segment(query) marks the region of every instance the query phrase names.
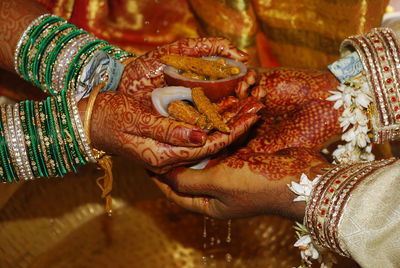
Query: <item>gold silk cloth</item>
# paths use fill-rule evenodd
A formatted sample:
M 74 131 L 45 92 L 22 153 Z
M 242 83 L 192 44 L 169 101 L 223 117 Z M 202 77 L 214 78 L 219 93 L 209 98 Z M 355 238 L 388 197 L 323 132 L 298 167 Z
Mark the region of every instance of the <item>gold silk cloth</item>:
M 139 54 L 163 44 L 185 37 L 210 36 L 224 36 L 229 38 L 240 48 L 249 52 L 252 57 L 251 64 L 269 67 L 279 64 L 286 66 L 322 68 L 339 57 L 338 49 L 341 41 L 350 35 L 363 33 L 374 27 L 379 26 L 387 4 L 388 0 L 232 0 L 45 0 L 36 0 L 43 4 L 55 14 L 63 17 L 93 33 L 99 37 L 126 48 Z
M 341 247 L 346 249 L 354 260 L 363 267 L 368 268 L 383 267 L 388 268 L 400 266 L 400 163 L 399 161 L 394 164 L 379 170 L 366 179 L 353 191 L 349 200 L 343 212 L 341 220 L 338 229 Z

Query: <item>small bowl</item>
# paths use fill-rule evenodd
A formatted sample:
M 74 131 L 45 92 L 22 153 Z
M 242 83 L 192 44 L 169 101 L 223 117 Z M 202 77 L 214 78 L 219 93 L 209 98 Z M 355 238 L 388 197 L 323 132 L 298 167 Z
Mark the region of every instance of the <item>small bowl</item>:
M 234 95 L 234 91 L 238 84 L 242 79 L 247 72 L 247 66 L 243 63 L 239 61 L 228 58 L 214 56 L 210 57 L 203 57 L 203 59 L 210 60 L 217 60 L 223 58 L 227 64 L 239 68 L 240 71 L 239 74 L 233 75 L 227 78 L 216 80 L 201 80 L 188 78 L 180 75 L 177 69 L 171 66 L 166 65 L 164 69 L 164 75 L 167 85 L 172 86 L 181 86 L 191 88 L 197 87 L 201 87 L 204 91 L 205 95 L 213 102 L 217 101 L 222 98 L 227 96 Z

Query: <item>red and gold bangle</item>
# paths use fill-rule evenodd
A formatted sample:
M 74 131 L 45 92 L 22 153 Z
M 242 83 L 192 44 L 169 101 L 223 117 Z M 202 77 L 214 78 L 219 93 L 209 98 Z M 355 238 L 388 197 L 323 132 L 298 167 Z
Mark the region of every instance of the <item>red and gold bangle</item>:
M 342 54 L 346 54 L 350 51 L 355 49 L 358 53 L 361 59 L 367 79 L 369 87 L 374 98 L 375 111 L 372 120 L 372 125 L 374 136 L 374 142 L 378 143 L 382 143 L 400 138 L 400 77 L 398 67 L 400 63 L 399 59 L 400 45 L 394 32 L 388 28 L 376 28 L 364 35 L 352 36 L 343 41 L 341 48 Z
M 343 211 L 350 197 L 351 193 L 357 186 L 362 181 L 377 170 L 384 167 L 392 164 L 398 160 L 394 158 L 377 161 L 364 162 L 338 167 L 328 172 L 321 177 L 316 184 L 311 193 L 310 200 L 307 205 L 305 215 L 304 224 L 309 231 L 313 241 L 316 245 L 333 250 L 343 256 L 349 256 L 349 253 L 341 247 L 338 238 L 338 230 Z

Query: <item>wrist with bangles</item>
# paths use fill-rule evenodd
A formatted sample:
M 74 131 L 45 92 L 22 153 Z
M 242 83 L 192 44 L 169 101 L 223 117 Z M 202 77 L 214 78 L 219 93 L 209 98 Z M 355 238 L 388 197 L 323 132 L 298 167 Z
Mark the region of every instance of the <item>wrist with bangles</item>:
M 49 14 L 44 14 L 35 19 L 23 32 L 17 44 L 14 57 L 15 70 L 24 79 L 34 84 L 52 96 L 43 101 L 25 101 L 12 105 L 1 105 L 0 135 L 1 133 L 0 148 L 1 163 L 0 168 L 0 181 L 5 182 L 14 182 L 41 177 L 61 177 L 68 173 L 77 171 L 77 166 L 98 161 L 90 144 L 89 136 L 85 131 L 77 106 L 78 101 L 84 97 L 88 97 L 96 86 L 103 85 L 101 91 L 116 90 L 124 68 L 123 61 L 132 58 L 133 55 L 100 39 L 56 16 Z
M 321 176 L 318 176 L 311 181 L 303 174 L 299 183 L 292 182 L 289 188 L 295 193 L 301 196 L 293 201 L 307 201 L 303 225 L 298 223 L 295 228 L 299 239 L 295 245 L 300 248 L 304 267 L 311 267 L 311 259 L 317 259 L 329 267 L 335 261 L 327 252 L 332 251 L 349 258 L 349 253 L 342 245 L 338 231 L 345 206 L 351 197 L 352 192 L 373 173 L 395 163 L 395 158 L 373 161 L 375 157 L 372 153 L 373 143 L 379 144 L 400 139 L 400 74 L 398 68 L 400 61 L 400 44 L 395 33 L 389 28 L 377 28 L 364 35 L 353 36 L 343 41 L 341 46 L 342 58 L 328 67 L 341 83 L 336 91 L 331 91 L 332 95 L 327 99 L 335 102 L 334 109 L 344 109 L 339 121 L 343 131 L 342 140 L 346 143 L 338 147 L 332 154 L 336 164 L 340 164 Z

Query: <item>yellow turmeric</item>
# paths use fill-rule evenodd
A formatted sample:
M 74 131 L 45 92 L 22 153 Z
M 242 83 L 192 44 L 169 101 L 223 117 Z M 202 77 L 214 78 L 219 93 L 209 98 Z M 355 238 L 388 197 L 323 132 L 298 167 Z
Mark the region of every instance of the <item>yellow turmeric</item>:
M 169 115 L 178 120 L 194 125 L 196 125 L 203 129 L 213 129 L 212 124 L 209 124 L 205 115 L 200 114 L 195 108 L 189 105 L 182 101 L 172 101 L 168 106 L 168 111 Z
M 206 60 L 204 59 L 193 57 L 177 55 L 169 54 L 171 55 L 165 55 L 160 58 L 160 61 L 165 64 L 174 67 L 179 70 L 187 72 L 193 72 L 200 75 L 212 78 L 216 80 L 226 78 L 232 75 L 239 74 L 240 70 L 236 67 L 221 63 L 221 61 Z
M 207 77 L 206 77 L 202 75 L 200 75 L 190 71 L 181 71 L 183 72 L 179 74 L 187 78 L 201 80 L 207 80 Z
M 192 98 L 199 112 L 206 116 L 206 117 L 211 124 L 217 129 L 222 132 L 227 133 L 231 131 L 230 129 L 225 123 L 222 118 L 220 114 L 218 113 L 217 108 L 205 95 L 201 87 L 196 87 L 192 89 Z

